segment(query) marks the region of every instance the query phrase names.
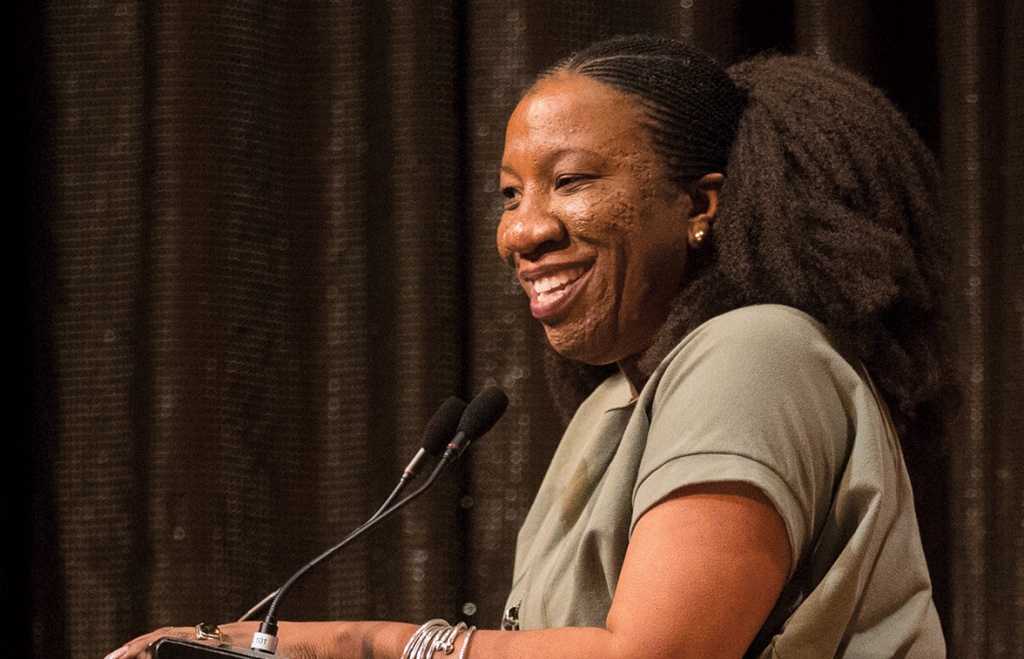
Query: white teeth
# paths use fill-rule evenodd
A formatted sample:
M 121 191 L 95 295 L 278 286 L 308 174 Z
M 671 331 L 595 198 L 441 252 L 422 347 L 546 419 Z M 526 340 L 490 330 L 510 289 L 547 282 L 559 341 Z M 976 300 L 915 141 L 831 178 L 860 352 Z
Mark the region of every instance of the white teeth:
M 556 299 L 564 294 L 564 291 L 560 289 L 553 292 L 543 293 L 538 293 L 536 296 L 537 301 L 543 304 L 546 304 Z
M 585 270 L 581 268 L 566 271 L 550 276 L 544 277 L 534 280 L 533 287 L 536 294 L 540 296 L 562 287 L 580 278 Z

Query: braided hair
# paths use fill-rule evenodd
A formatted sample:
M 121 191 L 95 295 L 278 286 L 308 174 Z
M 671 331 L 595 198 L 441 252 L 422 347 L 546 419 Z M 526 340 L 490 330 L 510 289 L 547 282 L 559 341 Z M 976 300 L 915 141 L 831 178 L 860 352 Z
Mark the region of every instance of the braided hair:
M 727 174 L 709 241 L 688 256 L 694 267 L 653 344 L 642 357 L 638 368 L 649 374 L 680 339 L 709 318 L 742 306 L 772 302 L 798 308 L 819 320 L 865 364 L 890 409 L 900 435 L 917 443 L 940 437 L 946 413 L 956 401 L 941 310 L 948 259 L 943 243 L 937 199 L 938 173 L 933 158 L 909 124 L 881 92 L 853 74 L 823 62 L 795 56 L 761 56 L 725 70 L 680 42 L 636 35 L 600 42 L 570 57 L 549 71 L 586 75 L 637 98 L 645 110 L 653 148 L 672 171 L 670 178 L 681 185 L 713 171 Z M 548 351 L 548 377 L 564 417 L 613 369 L 574 364 Z
M 566 73 L 586 76 L 636 98 L 644 108 L 645 122 L 654 151 L 663 159 L 670 179 L 684 187 L 705 173 L 726 171 L 729 150 L 745 105 L 745 95 L 712 59 L 677 41 L 642 37 L 623 37 L 597 43 L 557 64 L 548 74 Z

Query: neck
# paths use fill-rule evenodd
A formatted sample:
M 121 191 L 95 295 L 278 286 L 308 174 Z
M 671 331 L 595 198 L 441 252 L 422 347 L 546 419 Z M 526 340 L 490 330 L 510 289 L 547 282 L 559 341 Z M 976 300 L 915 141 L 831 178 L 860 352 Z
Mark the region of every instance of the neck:
M 631 358 L 617 362 L 618 367 L 626 377 L 630 384 L 631 392 L 634 398 L 638 396 L 639 392 L 643 387 L 648 379 L 648 375 L 640 371 L 637 365 L 640 358 Z

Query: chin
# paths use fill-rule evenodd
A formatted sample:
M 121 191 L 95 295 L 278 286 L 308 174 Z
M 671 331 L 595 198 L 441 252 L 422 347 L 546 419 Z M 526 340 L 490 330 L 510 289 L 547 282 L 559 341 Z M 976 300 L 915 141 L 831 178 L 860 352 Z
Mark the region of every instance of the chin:
M 607 352 L 603 354 L 599 351 L 594 350 L 592 344 L 576 341 L 567 341 L 564 337 L 554 336 L 549 332 L 547 336 L 549 344 L 560 356 L 593 366 L 601 366 L 615 363 L 616 359 L 607 356 Z

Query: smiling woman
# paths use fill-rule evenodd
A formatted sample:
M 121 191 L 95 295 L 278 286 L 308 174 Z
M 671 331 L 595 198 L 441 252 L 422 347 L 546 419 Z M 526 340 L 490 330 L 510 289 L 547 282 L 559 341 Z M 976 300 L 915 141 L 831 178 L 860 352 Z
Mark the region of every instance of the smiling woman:
M 555 351 L 590 366 L 616 366 L 575 412 L 519 536 L 513 580 L 502 630 L 479 631 L 434 620 L 422 626 L 381 622 L 280 623 L 280 654 L 293 657 L 476 657 L 622 658 L 626 657 L 865 656 L 939 657 L 945 652 L 898 434 L 936 428 L 946 380 L 939 308 L 944 260 L 934 198 L 935 166 L 918 138 L 881 94 L 850 74 L 800 58 L 763 58 L 726 71 L 679 42 L 632 36 L 599 43 L 552 68 L 524 96 L 509 120 L 500 177 L 505 206 L 497 232 L 498 252 L 513 267 Z M 134 640 L 110 657 L 137 656 L 161 635 L 192 637 L 192 628 L 161 630 Z M 252 636 L 253 625 L 233 624 L 220 629 L 237 640 Z
M 543 324 L 550 344 L 563 355 L 593 364 L 617 363 L 628 373 L 665 320 L 672 300 L 682 291 L 687 243 L 707 227 L 715 205 L 721 174 L 709 174 L 691 185 L 694 197 L 670 181 L 665 165 L 653 150 L 646 131 L 639 131 L 644 111 L 636 100 L 599 82 L 580 75 L 556 74 L 539 82 L 517 107 L 509 122 L 501 174 L 501 188 L 506 200 L 498 234 L 498 250 L 514 267 L 530 299 L 531 314 Z

